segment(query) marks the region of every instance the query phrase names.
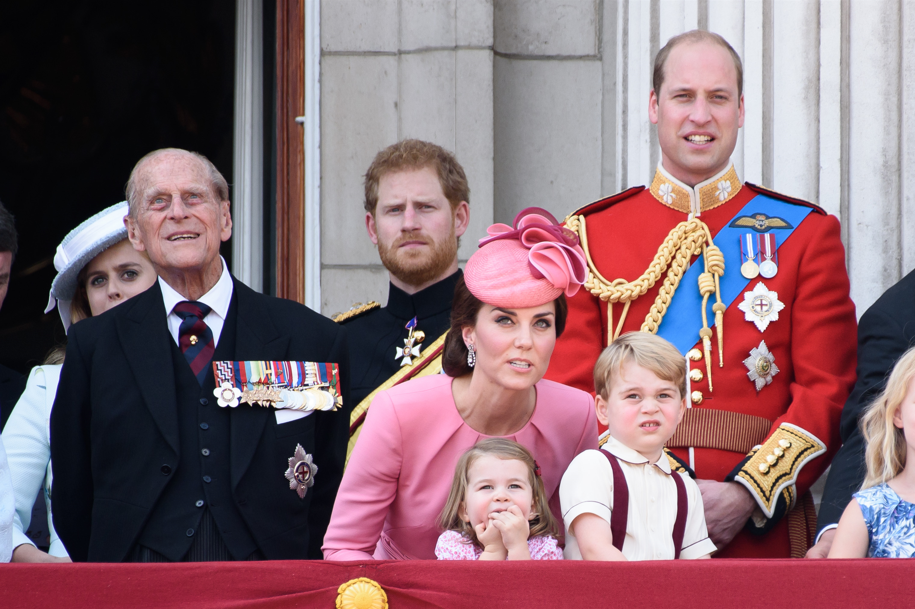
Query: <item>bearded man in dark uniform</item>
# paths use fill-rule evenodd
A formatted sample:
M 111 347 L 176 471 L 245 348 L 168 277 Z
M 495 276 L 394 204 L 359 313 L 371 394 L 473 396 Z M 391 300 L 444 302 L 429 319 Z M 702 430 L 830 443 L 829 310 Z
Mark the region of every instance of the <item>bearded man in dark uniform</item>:
M 348 329 L 352 373 L 351 386 L 351 452 L 372 398 L 376 392 L 412 378 L 440 372 L 444 336 L 450 326 L 450 314 L 455 285 L 461 276 L 457 255 L 459 240 L 469 224 L 469 189 L 465 172 L 452 154 L 435 144 L 409 138 L 390 146 L 377 154 L 365 175 L 365 222 L 369 237 L 377 247 L 382 263 L 389 272 L 390 284 L 387 306 L 382 307 L 376 302 L 355 306 L 349 311 L 333 317 Z
M 638 330 L 658 333 L 677 346 L 689 361 L 690 405 L 668 448 L 695 472 L 703 497 L 709 533 L 719 550 L 715 557 L 802 557 L 811 543 L 816 517 L 808 489 L 826 468 L 839 445 L 839 416 L 855 378 L 855 308 L 851 301 L 838 220 L 816 206 L 741 181 L 730 160 L 744 116 L 741 60 L 731 46 L 717 34 L 695 30 L 671 39 L 656 55 L 648 118 L 656 124 L 662 159 L 649 187 L 637 187 L 582 208 L 566 218 L 566 225 L 577 233 L 588 256 L 589 276 L 584 289 L 569 301 L 569 317 L 565 333 L 558 341 L 547 377 L 592 391 L 592 368 L 603 347 L 621 333 Z

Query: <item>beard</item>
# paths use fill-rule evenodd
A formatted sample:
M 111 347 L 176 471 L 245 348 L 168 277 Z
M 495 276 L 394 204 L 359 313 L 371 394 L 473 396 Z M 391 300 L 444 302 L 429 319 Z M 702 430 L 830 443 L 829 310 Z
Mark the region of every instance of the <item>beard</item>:
M 427 236 L 416 233 L 403 233 L 389 246 L 379 241 L 378 248 L 382 263 L 389 272 L 408 285 L 417 286 L 435 282 L 446 272 L 457 258 L 458 243 L 453 224 L 448 237 L 438 242 Z M 408 250 L 401 250 L 400 245 L 408 241 L 424 241 L 429 247 L 423 250 L 412 249 Z

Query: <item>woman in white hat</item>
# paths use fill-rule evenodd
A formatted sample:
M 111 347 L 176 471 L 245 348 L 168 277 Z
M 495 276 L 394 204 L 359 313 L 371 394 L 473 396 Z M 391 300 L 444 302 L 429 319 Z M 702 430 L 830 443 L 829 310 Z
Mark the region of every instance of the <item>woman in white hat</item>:
M 63 360 L 63 350 L 55 349 L 48 357 L 44 365 L 38 366 L 31 371 L 25 391 L 12 412 L 1 437 L 8 455 L 17 512 L 13 524 L 13 562 L 69 562 L 66 550 L 58 539 L 51 522 L 50 499 L 51 477 L 49 431 L 49 420 Z M 156 279 L 156 274 L 145 253 L 136 252 L 128 241 L 123 219 L 129 209 L 127 203 L 123 202 L 106 209 L 88 219 L 67 235 L 57 249 L 54 261 L 58 273 L 52 283 L 47 313 L 57 306 L 65 331 L 73 323 L 90 316 L 98 315 L 151 287 Z M 25 534 L 30 523 L 32 506 L 38 491 L 44 487 L 51 543 L 49 553 L 41 552 Z

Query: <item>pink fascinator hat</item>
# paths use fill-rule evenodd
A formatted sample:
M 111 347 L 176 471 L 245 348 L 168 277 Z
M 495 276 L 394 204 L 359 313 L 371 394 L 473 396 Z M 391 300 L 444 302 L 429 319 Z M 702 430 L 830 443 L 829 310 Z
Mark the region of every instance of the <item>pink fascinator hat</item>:
M 502 224 L 494 224 L 487 229 L 488 237 L 480 240 L 480 247 L 468 260 L 464 274 L 465 283 L 470 292 L 482 302 L 499 307 L 522 308 L 537 306 L 553 301 L 562 294 L 571 297 L 576 293 L 587 277 L 586 259 L 576 234 L 559 224 L 549 212 L 540 208 L 531 207 L 523 210 L 516 216 L 512 227 Z

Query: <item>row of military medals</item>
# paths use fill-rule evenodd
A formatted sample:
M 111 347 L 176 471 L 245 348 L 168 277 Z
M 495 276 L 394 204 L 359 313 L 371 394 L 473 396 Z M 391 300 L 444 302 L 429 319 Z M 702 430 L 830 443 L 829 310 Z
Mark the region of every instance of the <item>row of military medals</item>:
M 775 235 L 770 233 L 760 234 L 748 233 L 741 236 L 741 254 L 742 258 L 741 273 L 746 279 L 753 279 L 759 276 L 768 279 L 774 278 L 778 271 L 778 262 Z M 761 258 L 760 262 L 756 261 Z
M 413 359 L 419 357 L 421 344 L 425 338 L 425 333 L 421 330 L 416 329 L 418 319 L 414 316 L 405 326 L 408 332 L 407 338 L 404 339 L 404 347 L 396 347 L 396 351 L 395 360 L 400 358 L 400 367 L 412 365 Z

